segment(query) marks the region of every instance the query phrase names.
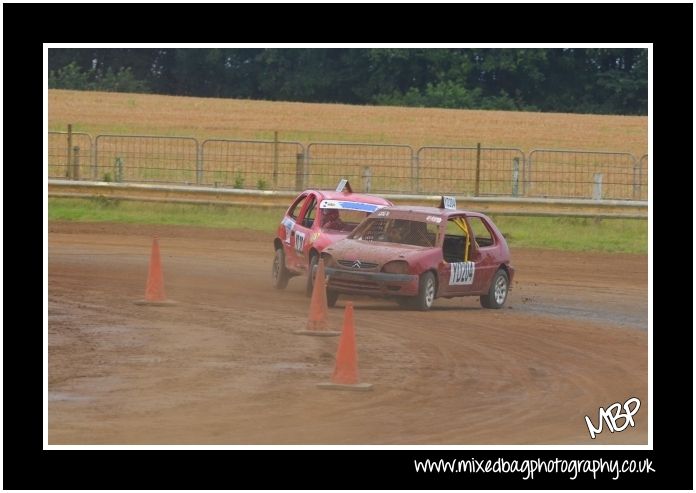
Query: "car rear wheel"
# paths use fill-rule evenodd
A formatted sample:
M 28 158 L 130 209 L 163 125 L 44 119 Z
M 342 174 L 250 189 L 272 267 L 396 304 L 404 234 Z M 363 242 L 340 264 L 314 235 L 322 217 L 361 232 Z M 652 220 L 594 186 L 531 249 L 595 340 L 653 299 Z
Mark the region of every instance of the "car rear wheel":
M 314 285 L 314 277 L 313 272 L 315 267 L 318 263 L 318 256 L 315 254 L 311 255 L 308 271 L 308 276 L 306 286 L 306 296 L 311 298 L 312 294 Z
M 273 287 L 280 290 L 286 288 L 289 280 L 290 276 L 285 264 L 285 256 L 282 248 L 276 249 L 272 269 L 272 275 Z
M 503 269 L 499 269 L 494 276 L 490 286 L 488 294 L 480 297 L 480 303 L 484 308 L 495 309 L 500 309 L 505 303 L 509 289 L 509 281 L 507 273 Z
M 420 276 L 419 287 L 419 291 L 418 295 L 414 301 L 414 307 L 419 310 L 426 311 L 432 307 L 436 295 L 437 289 L 435 278 L 432 272 L 426 272 Z

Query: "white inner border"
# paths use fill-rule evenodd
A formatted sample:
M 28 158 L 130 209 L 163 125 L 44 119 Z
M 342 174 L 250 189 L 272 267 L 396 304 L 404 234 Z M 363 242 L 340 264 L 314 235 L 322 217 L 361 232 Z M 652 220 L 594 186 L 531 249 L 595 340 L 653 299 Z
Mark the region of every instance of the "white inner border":
M 43 198 L 43 348 L 43 450 L 133 450 L 137 449 L 160 450 L 209 450 L 213 449 L 246 450 L 426 450 L 653 450 L 653 248 L 653 212 L 651 206 L 653 202 L 653 166 L 648 166 L 648 367 L 648 445 L 642 445 L 52 445 L 48 443 L 48 204 L 48 48 L 179 48 L 194 47 L 189 45 L 167 43 L 159 44 L 109 43 L 103 44 L 43 43 L 43 121 L 44 125 L 43 146 L 44 163 Z M 653 43 L 620 43 L 598 44 L 572 43 L 560 45 L 535 43 L 509 44 L 492 43 L 476 44 L 373 44 L 357 43 L 316 45 L 303 43 L 273 44 L 205 44 L 195 44 L 195 47 L 218 47 L 255 48 L 262 47 L 309 48 L 332 47 L 371 48 L 460 48 L 592 48 L 596 47 L 615 48 L 648 48 L 648 155 L 652 156 L 653 138 Z M 599 408 L 613 403 L 596 403 Z M 0 229 L 0 244 L 2 244 L 2 229 Z M 693 227 L 696 233 L 696 216 Z M 696 191 L 696 175 L 693 182 Z M 3 205 L 0 201 L 0 213 Z

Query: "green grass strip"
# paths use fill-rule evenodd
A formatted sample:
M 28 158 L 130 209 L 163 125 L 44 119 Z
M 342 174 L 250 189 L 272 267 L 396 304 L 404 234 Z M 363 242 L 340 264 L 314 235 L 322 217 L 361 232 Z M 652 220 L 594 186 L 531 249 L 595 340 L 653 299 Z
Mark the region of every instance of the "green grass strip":
M 137 224 L 183 225 L 215 228 L 248 229 L 273 233 L 282 218 L 283 208 L 263 208 L 255 206 L 197 205 L 127 201 L 100 197 L 91 199 L 49 198 L 48 220 L 99 222 L 115 222 Z M 519 247 L 542 248 L 569 251 L 632 253 L 647 254 L 648 238 L 648 220 L 634 219 L 604 219 L 557 217 L 518 217 L 500 216 L 493 219 L 506 237 L 511 248 Z

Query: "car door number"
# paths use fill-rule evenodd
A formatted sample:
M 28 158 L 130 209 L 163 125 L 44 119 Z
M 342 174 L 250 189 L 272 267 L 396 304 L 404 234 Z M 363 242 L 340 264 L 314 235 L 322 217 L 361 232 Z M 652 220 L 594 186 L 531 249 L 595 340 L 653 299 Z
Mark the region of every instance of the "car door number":
M 295 231 L 295 249 L 297 253 L 302 254 L 304 246 L 305 240 L 305 233 L 297 231 Z
M 451 267 L 449 283 L 451 285 L 470 285 L 473 283 L 475 270 L 475 262 L 457 262 L 451 263 Z
M 295 227 L 295 221 L 291 219 L 286 217 L 282 222 L 282 224 L 285 230 L 285 243 L 290 245 L 293 228 Z

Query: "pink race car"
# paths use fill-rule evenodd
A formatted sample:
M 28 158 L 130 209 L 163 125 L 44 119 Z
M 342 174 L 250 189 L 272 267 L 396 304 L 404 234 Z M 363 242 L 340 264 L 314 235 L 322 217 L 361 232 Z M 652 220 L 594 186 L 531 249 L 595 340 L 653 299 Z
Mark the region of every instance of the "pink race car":
M 444 196 L 440 207 L 396 206 L 383 208 L 373 213 L 358 226 L 347 238 L 328 247 L 321 254 L 326 266 L 328 304 L 333 307 L 340 293 L 365 294 L 396 299 L 400 305 L 429 310 L 437 297 L 479 296 L 482 307 L 497 309 L 505 304 L 515 271 L 510 262 L 510 253 L 505 239 L 490 218 L 483 214 L 456 209 L 454 198 Z
M 317 190 L 306 190 L 296 198 L 286 212 L 278 228 L 274 242 L 275 254 L 272 270 L 273 286 L 277 289 L 285 289 L 290 278 L 310 272 L 318 261 L 320 253 L 328 246 L 339 240 L 344 239 L 365 217 L 382 207 L 393 205 L 390 201 L 376 196 L 353 193 L 347 180 L 342 180 L 335 191 Z M 313 285 L 313 276 L 307 276 L 306 293 L 311 296 Z

